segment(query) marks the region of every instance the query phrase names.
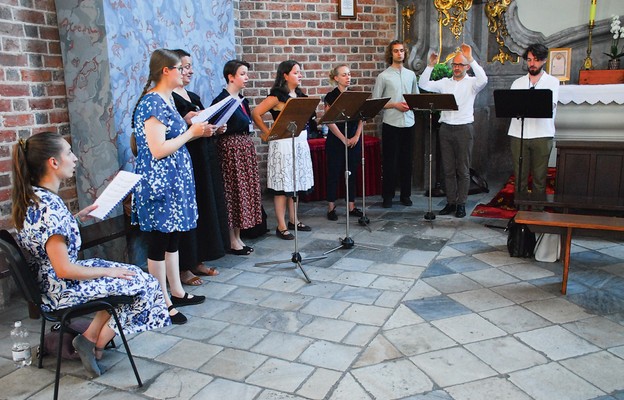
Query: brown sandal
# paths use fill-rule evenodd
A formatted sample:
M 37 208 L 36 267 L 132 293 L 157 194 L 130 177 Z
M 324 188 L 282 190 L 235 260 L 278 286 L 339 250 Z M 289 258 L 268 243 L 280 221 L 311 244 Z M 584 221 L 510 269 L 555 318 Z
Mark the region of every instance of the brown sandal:
M 210 276 L 215 276 L 219 275 L 219 271 L 214 267 L 206 267 L 205 265 L 201 264 L 200 263 L 192 272 L 197 275 Z
M 191 271 L 183 271 L 181 274 L 180 279 L 183 284 L 193 286 L 199 286 L 203 284 L 204 283 L 202 279 L 198 276 L 197 276 Z M 184 278 L 184 275 L 189 275 L 193 275 L 187 278 Z

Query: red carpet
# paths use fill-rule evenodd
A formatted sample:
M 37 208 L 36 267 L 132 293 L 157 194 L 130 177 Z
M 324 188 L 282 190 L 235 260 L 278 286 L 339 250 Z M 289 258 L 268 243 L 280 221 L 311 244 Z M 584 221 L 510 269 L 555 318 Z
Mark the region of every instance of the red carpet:
M 480 204 L 476 206 L 471 215 L 476 217 L 509 219 L 515 216 L 517 211 L 513 204 L 515 188 L 515 178 L 513 174 L 504 186 L 488 204 Z M 548 171 L 546 192 L 550 194 L 554 193 L 556 172 L 555 168 L 549 168 Z M 531 184 L 531 177 L 529 177 L 529 188 Z

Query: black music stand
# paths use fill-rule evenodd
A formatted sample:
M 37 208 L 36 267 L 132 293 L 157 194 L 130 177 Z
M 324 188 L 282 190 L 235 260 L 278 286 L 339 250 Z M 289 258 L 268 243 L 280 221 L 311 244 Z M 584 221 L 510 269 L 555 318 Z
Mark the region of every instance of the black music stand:
M 344 125 L 344 134 L 347 135 L 348 127 L 348 122 L 353 121 L 358 121 L 359 110 L 366 100 L 371 94 L 371 92 L 351 92 L 345 91 L 340 94 L 318 122 L 326 124 L 331 123 L 335 124 L 342 122 Z M 344 239 L 339 239 L 341 244 L 337 247 L 323 253 L 325 255 L 339 249 L 351 249 L 355 244 L 353 240 L 349 235 L 349 212 L 348 208 L 349 190 L 349 177 L 350 173 L 348 163 L 348 148 L 347 143 L 344 144 L 345 152 L 345 172 L 344 177 L 346 190 L 345 194 L 347 203 L 346 222 L 346 230 Z M 361 245 L 359 246 L 377 250 L 379 249 L 366 246 Z
M 525 118 L 552 118 L 553 110 L 552 91 L 549 89 L 532 89 L 516 89 L 494 90 L 495 111 L 497 118 L 516 118 L 521 119 L 521 129 L 518 177 L 516 177 L 515 186 L 516 199 L 520 194 L 520 189 L 523 181 L 522 178 L 524 126 L 524 122 Z
M 368 121 L 373 119 L 383 108 L 390 99 L 390 97 L 374 99 L 369 99 L 362 105 L 358 111 L 358 120 L 362 120 L 365 124 Z M 366 215 L 366 187 L 365 180 L 366 182 L 365 167 L 365 136 L 362 132 L 361 154 L 362 196 L 362 209 L 363 215 L 358 220 L 359 225 L 364 226 L 371 232 L 372 231 L 369 225 L 370 220 Z
M 428 212 L 424 214 L 424 219 L 430 221 L 435 220 L 435 215 L 432 210 L 432 117 L 434 112 L 439 111 L 456 111 L 458 108 L 454 95 L 450 94 L 434 94 L 429 93 L 425 94 L 404 94 L 404 97 L 409 107 L 415 111 L 423 111 L 429 113 L 429 152 L 428 156 L 429 174 L 429 181 Z
M 283 139 L 290 137 L 292 142 L 293 191 L 295 218 L 294 240 L 295 248 L 290 260 L 285 260 L 256 263 L 255 266 L 266 266 L 291 262 L 295 264 L 300 270 L 304 276 L 307 283 L 312 283 L 301 264 L 304 262 L 298 250 L 298 197 L 296 183 L 296 158 L 295 139 L 300 133 L 299 127 L 304 127 L 311 116 L 315 111 L 320 99 L 307 97 L 301 97 L 299 98 L 292 98 L 287 101 L 284 108 L 279 114 L 277 119 L 274 123 L 266 139 L 268 141 Z M 315 257 L 309 257 L 304 261 L 312 261 L 326 258 L 326 256 L 319 256 Z

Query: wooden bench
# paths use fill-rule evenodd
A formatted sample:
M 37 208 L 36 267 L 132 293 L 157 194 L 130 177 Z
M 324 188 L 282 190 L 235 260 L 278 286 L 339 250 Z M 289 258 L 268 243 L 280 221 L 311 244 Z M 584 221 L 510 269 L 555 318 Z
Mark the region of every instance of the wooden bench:
M 606 213 L 620 215 L 624 215 L 624 197 L 609 197 L 587 196 L 564 194 L 550 194 L 539 196 L 529 194 L 515 195 L 514 204 L 517 205 L 540 207 L 548 207 L 558 209 L 567 214 L 571 210 L 584 210 L 580 213 Z
M 563 277 L 561 293 L 566 295 L 570 256 L 571 242 L 573 230 L 578 229 L 606 231 L 617 231 L 624 232 L 624 218 L 601 216 L 551 213 L 526 211 L 519 211 L 515 217 L 515 222 L 532 226 L 554 227 L 562 229 L 562 247 L 564 252 L 563 259 Z

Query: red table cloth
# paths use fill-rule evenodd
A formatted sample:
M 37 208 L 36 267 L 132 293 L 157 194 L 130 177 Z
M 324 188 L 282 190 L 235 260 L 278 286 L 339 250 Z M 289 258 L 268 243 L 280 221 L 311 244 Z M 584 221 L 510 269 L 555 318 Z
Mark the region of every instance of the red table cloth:
M 301 201 L 311 201 L 326 200 L 327 168 L 326 163 L 325 142 L 325 138 L 308 140 L 310 149 L 314 173 L 314 189 L 312 193 L 301 197 Z M 375 137 L 366 135 L 364 136 L 365 144 L 365 175 L 366 196 L 377 195 L 381 194 L 381 148 L 380 139 Z M 356 180 L 356 197 L 362 197 L 362 191 L 361 164 L 357 167 Z M 344 198 L 345 191 L 344 174 L 344 169 L 341 173 L 341 178 L 338 185 L 338 199 Z

